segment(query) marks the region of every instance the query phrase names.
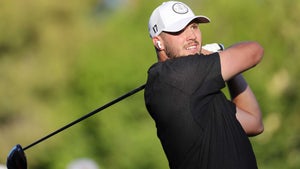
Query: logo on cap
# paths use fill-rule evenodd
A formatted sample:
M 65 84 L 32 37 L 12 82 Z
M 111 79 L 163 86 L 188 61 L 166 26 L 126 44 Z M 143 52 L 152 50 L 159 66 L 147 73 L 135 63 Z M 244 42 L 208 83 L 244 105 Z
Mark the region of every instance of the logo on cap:
M 174 12 L 180 14 L 184 14 L 188 13 L 188 9 L 184 4 L 180 3 L 175 3 L 172 8 Z
M 156 24 L 152 27 L 152 28 L 155 34 L 156 33 L 158 32 L 158 28 Z

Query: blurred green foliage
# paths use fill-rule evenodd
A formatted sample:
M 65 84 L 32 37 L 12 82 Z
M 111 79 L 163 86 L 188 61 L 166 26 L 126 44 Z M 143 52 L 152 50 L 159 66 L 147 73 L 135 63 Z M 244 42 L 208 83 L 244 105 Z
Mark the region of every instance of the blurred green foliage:
M 152 10 L 163 1 L 157 0 L 136 0 L 118 1 L 114 4 L 103 0 L 70 1 L 64 2 L 56 0 L 23 0 L 0 1 L 0 163 L 5 163 L 7 155 L 12 147 L 18 143 L 25 146 L 121 95 L 145 83 L 148 68 L 157 60 L 147 30 L 147 23 Z M 300 138 L 299 134 L 300 104 L 300 81 L 298 77 L 300 59 L 298 55 L 300 31 L 300 19 L 298 15 L 300 8 L 300 0 L 249 0 L 245 1 L 233 0 L 198 1 L 194 0 L 186 0 L 197 14 L 204 14 L 211 17 L 212 23 L 200 26 L 203 36 L 203 43 L 220 42 L 227 46 L 239 41 L 256 40 L 265 47 L 265 56 L 262 63 L 252 70 L 248 71 L 245 75 L 257 96 L 264 114 L 265 133 L 251 139 L 260 169 L 296 169 L 300 167 Z M 30 169 L 63 169 L 73 160 L 80 158 L 89 158 L 94 160 L 104 169 L 166 169 L 168 165 L 156 134 L 155 125 L 145 109 L 142 91 L 69 129 L 25 151 Z

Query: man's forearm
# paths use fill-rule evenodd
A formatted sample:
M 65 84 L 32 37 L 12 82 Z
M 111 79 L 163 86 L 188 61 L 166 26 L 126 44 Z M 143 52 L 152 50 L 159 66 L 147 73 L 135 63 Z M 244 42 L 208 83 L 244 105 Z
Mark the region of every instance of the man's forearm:
M 237 115 L 236 113 L 237 118 L 242 125 L 244 129 L 248 135 L 255 135 L 259 134 L 263 131 L 262 114 L 258 103 L 255 96 L 245 80 L 241 74 L 239 74 L 228 81 L 227 83 L 232 101 L 236 104 L 237 110 Z
M 229 90 L 231 98 L 231 99 L 236 105 L 239 108 L 250 113 L 252 112 L 254 113 L 259 111 L 260 113 L 259 105 L 254 94 L 248 85 L 246 81 L 242 75 L 240 74 L 239 74 L 228 81 L 227 83 Z

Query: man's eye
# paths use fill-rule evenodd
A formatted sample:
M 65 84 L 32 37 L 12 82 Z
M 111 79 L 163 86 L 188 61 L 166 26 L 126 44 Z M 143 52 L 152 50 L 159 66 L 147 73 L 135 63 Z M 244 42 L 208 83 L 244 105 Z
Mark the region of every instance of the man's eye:
M 192 25 L 192 29 L 198 29 L 198 25 Z

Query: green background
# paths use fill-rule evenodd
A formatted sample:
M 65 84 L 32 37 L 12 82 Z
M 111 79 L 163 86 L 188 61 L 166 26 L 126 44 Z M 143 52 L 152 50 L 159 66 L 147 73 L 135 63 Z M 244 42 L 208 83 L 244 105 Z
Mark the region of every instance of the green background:
M 60 1 L 56 0 L 11 0 L 7 1 L 1 0 L 0 5 L 0 163 L 5 164 L 7 155 L 13 146 L 20 144 L 24 147 L 53 131 L 129 91 L 145 83 L 148 69 L 156 60 L 154 49 L 147 30 L 148 19 L 153 9 L 163 2 L 158 0 L 87 0 L 83 1 L 77 0 Z M 210 17 L 212 23 L 200 25 L 203 36 L 203 43 L 221 42 L 227 47 L 239 41 L 254 40 L 262 44 L 265 50 L 265 56 L 261 64 L 244 74 L 256 95 L 263 112 L 265 128 L 264 133 L 251 139 L 260 169 L 300 169 L 300 111 L 300 81 L 298 73 L 300 69 L 299 44 L 300 32 L 300 0 L 184 0 L 195 12 Z M 166 169 L 168 164 L 156 134 L 155 125 L 144 106 L 143 91 L 127 99 L 51 138 L 25 151 L 30 169 L 65 169 L 72 160 L 83 158 L 93 159 L 103 169 Z

